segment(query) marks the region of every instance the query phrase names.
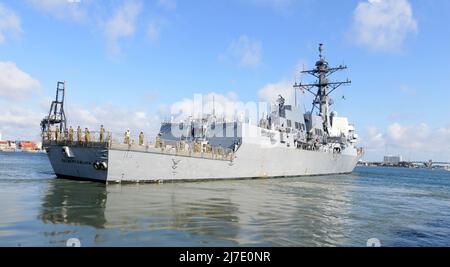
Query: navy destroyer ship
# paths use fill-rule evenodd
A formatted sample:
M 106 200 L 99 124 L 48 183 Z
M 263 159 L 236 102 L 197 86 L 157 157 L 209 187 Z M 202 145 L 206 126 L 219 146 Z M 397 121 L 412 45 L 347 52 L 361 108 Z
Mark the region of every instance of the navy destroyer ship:
M 316 175 L 347 174 L 352 172 L 363 153 L 363 149 L 357 147 L 358 136 L 355 132 L 355 128 L 346 117 L 341 117 L 331 109 L 333 102 L 329 95 L 342 85 L 351 84 L 349 80 L 342 82 L 331 82 L 328 77 L 338 71 L 346 69 L 346 66 L 330 67 L 323 55 L 323 44 L 319 46 L 320 55 L 314 69 L 301 71 L 316 78 L 314 83 L 295 83 L 293 89 L 311 93 L 314 99 L 311 110 L 303 113 L 297 105 L 287 105 L 284 97 L 280 95 L 276 103 L 272 103 L 270 111 L 256 123 L 240 120 L 228 121 L 213 114 L 200 118 L 190 118 L 177 122 L 164 122 L 153 143 L 133 142 L 126 135 L 124 141 L 114 142 L 111 134 L 103 130 L 97 135 L 86 132 L 83 138 L 79 130 L 75 139 L 73 129 L 68 129 L 64 106 L 65 82 L 58 82 L 56 98 L 52 103 L 49 113 L 41 122 L 43 145 L 56 175 L 63 178 L 100 181 L 108 183 L 194 181 L 199 180 L 292 177 Z

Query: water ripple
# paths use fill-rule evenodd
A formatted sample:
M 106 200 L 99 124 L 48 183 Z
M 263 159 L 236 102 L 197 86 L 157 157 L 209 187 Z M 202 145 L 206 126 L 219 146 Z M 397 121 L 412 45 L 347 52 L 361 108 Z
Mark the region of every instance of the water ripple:
M 0 154 L 0 245 L 5 246 L 29 245 L 34 246 L 63 246 L 68 238 L 78 237 L 85 246 L 364 246 L 368 238 L 379 238 L 384 246 L 449 246 L 450 226 L 450 178 L 448 173 L 435 171 L 385 168 L 358 168 L 350 175 L 253 180 L 225 181 L 152 185 L 109 185 L 55 179 L 47 159 L 43 155 Z

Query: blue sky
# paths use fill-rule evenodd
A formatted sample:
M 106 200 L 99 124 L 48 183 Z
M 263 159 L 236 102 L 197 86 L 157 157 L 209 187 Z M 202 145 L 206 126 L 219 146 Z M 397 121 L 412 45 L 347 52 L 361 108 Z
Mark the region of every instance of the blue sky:
M 325 43 L 325 54 L 331 65 L 348 64 L 349 70 L 336 76 L 341 79 L 351 78 L 352 86 L 337 91 L 335 109 L 356 125 L 369 159 L 378 160 L 385 154 L 401 154 L 412 159 L 425 160 L 429 158 L 450 161 L 450 92 L 449 87 L 450 63 L 449 0 L 356 0 L 352 1 L 272 0 L 183 1 L 177 0 L 115 0 L 109 1 L 87 0 L 73 1 L 57 0 L 0 1 L 0 131 L 5 139 L 36 139 L 39 133 L 39 121 L 46 111 L 53 96 L 57 80 L 68 80 L 68 115 L 72 122 L 95 127 L 102 123 L 115 129 L 130 127 L 155 131 L 162 116 L 161 110 L 175 102 L 192 98 L 195 93 L 207 94 L 214 92 L 224 98 L 238 99 L 242 102 L 264 100 L 268 95 L 289 90 L 303 64 L 310 68 L 318 56 L 317 43 Z

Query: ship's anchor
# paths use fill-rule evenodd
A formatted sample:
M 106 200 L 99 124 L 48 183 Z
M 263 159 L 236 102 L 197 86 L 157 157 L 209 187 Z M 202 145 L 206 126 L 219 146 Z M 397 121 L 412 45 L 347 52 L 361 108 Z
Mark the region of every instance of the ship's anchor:
M 178 163 L 182 160 L 178 160 L 172 159 L 173 163 L 172 168 L 173 170 L 177 169 L 178 165 Z

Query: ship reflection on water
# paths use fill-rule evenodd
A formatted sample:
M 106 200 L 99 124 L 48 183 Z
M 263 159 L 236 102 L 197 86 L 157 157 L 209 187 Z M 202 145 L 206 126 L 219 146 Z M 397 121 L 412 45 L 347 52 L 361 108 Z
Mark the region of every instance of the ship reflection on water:
M 84 183 L 55 179 L 48 182 L 49 187 L 45 195 L 39 217 L 44 223 L 83 225 L 92 226 L 98 228 L 103 228 L 106 221 L 104 215 L 105 206 L 107 197 L 107 193 L 104 186 L 94 183 Z
M 191 183 L 124 185 L 107 185 L 56 179 L 45 155 L 0 153 L 0 246 L 65 246 L 68 239 L 77 237 L 83 246 L 366 246 L 368 239 L 375 238 L 380 240 L 382 246 L 450 246 L 450 173 L 443 170 L 370 167 L 358 167 L 353 175 L 348 175 Z
M 43 234 L 53 240 L 49 240 L 49 244 L 61 244 L 66 238 L 77 237 L 85 246 L 211 246 L 286 246 L 315 245 L 344 245 L 345 235 L 344 224 L 351 202 L 348 186 L 338 183 L 326 185 L 325 180 L 311 178 L 300 179 L 291 179 L 228 181 L 189 183 L 129 185 L 109 185 L 61 180 L 51 180 L 43 201 L 39 217 L 45 225 L 60 225 L 59 232 L 55 233 L 53 228 Z
M 61 246 L 70 238 L 78 238 L 83 246 L 365 246 L 368 239 L 375 238 L 381 240 L 381 246 L 449 246 L 450 224 L 450 180 L 446 171 L 419 170 L 365 167 L 350 175 L 251 180 L 188 183 L 125 185 L 109 185 L 53 179 L 45 180 L 45 189 L 40 190 L 41 200 L 37 215 L 38 221 L 21 219 L 31 224 L 24 228 L 20 226 L 8 227 L 3 230 L 15 230 L 15 238 L 23 236 L 23 244 Z

